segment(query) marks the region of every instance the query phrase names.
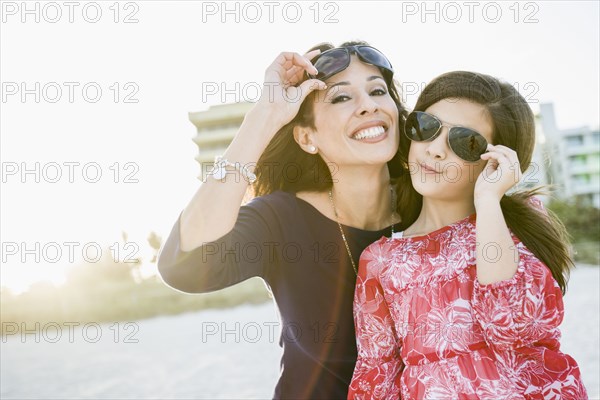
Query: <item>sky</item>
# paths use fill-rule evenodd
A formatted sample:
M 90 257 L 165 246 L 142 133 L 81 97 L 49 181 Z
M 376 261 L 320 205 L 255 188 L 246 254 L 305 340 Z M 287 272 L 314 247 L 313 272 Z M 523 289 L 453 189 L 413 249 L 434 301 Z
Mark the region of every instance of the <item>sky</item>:
M 198 149 L 192 140 L 196 132 L 187 115 L 217 104 L 256 99 L 266 68 L 281 51 L 303 52 L 321 41 L 336 44 L 355 39 L 365 40 L 385 53 L 393 64 L 407 106 L 413 107 L 420 89 L 437 75 L 453 70 L 472 70 L 496 76 L 516 86 L 536 112 L 542 102 L 553 102 L 558 128 L 599 125 L 599 1 L 420 2 L 407 1 L 293 2 L 107 1 L 41 2 L 1 1 L 0 34 L 0 155 L 2 174 L 0 198 L 1 246 L 0 284 L 18 292 L 37 280 L 61 283 L 66 270 L 85 259 L 92 260 L 109 245 L 114 259 L 133 257 L 150 258 L 146 238 L 152 230 L 166 239 L 177 217 L 199 185 L 199 165 L 194 159 Z M 122 240 L 122 231 L 128 234 L 126 244 Z

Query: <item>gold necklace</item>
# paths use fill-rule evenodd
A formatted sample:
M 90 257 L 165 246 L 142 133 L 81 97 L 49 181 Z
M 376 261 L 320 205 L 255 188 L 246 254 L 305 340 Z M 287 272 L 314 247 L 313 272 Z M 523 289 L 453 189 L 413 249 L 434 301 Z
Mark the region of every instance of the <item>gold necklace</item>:
M 339 218 L 333 199 L 332 189 L 330 189 L 328 193 L 329 195 L 329 199 L 331 203 L 342 238 L 352 265 L 356 275 L 358 275 L 358 271 L 352 256 L 352 254 L 344 232 L 341 224 Z M 393 217 L 395 212 L 395 192 L 392 186 L 390 184 L 391 198 L 391 213 L 392 211 L 391 217 L 392 221 L 391 228 L 391 234 L 393 237 L 394 231 Z

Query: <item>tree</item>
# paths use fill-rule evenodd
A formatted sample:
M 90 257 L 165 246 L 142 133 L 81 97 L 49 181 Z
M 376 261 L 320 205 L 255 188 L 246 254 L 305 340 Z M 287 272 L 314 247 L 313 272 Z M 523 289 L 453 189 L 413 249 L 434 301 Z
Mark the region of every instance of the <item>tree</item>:
M 149 234 L 147 240 L 151 248 L 154 249 L 154 253 L 152 258 L 150 261 L 151 263 L 155 263 L 157 259 L 158 253 L 162 244 L 162 238 L 153 231 Z

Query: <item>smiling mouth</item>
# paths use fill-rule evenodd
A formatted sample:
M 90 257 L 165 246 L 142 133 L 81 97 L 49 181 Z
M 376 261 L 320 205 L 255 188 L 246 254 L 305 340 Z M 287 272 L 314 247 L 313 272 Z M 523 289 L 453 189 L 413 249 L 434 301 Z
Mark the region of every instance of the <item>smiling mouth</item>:
M 359 130 L 357 133 L 352 136 L 353 139 L 358 140 L 369 139 L 376 138 L 384 134 L 386 130 L 383 126 L 373 126 L 375 127 L 371 127 Z
M 437 174 L 442 173 L 433 168 L 423 163 L 421 164 L 420 164 L 422 169 L 427 173 L 435 173 Z

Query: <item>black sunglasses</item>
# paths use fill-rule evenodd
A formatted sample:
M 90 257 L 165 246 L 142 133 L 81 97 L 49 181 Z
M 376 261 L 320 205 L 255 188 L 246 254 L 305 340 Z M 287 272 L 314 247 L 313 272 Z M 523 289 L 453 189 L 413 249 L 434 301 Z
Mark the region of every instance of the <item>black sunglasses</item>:
M 448 134 L 448 145 L 457 156 L 464 160 L 469 162 L 478 161 L 481 155 L 485 153 L 487 148 L 488 143 L 484 136 L 477 132 L 469 128 L 457 126 L 450 126 Z M 410 140 L 418 142 L 431 141 L 435 139 L 441 131 L 444 124 L 435 116 L 431 114 L 419 111 L 414 111 L 408 115 L 405 126 L 405 134 Z
M 338 73 L 346 69 L 350 64 L 352 54 L 356 54 L 359 59 L 365 63 L 375 66 L 381 69 L 386 81 L 390 82 L 394 72 L 390 61 L 378 50 L 373 47 L 366 45 L 354 45 L 354 46 L 334 48 L 321 53 L 312 60 L 314 65 L 318 72 L 316 75 L 308 74 L 309 78 L 314 79 L 325 80 Z

